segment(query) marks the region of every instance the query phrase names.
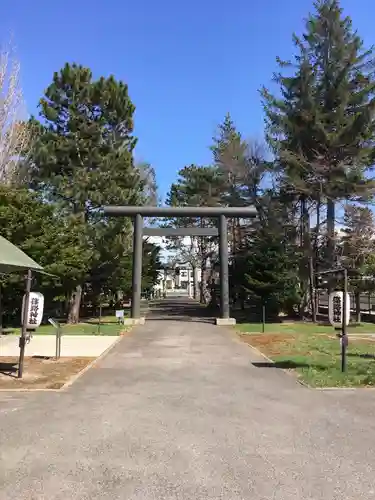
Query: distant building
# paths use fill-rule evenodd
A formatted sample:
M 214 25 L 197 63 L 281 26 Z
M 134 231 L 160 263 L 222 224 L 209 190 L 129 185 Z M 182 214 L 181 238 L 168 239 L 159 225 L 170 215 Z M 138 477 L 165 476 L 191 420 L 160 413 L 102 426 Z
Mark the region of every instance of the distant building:
M 191 266 L 185 265 L 181 265 L 176 264 L 175 269 L 171 269 L 167 270 L 162 269 L 158 271 L 159 275 L 158 283 L 154 286 L 154 291 L 162 293 L 175 290 L 180 289 L 188 290 L 190 296 L 193 296 L 194 277 L 193 270 Z M 196 278 L 197 288 L 200 284 L 201 274 L 201 269 L 196 269 Z M 176 274 L 176 269 L 179 271 Z

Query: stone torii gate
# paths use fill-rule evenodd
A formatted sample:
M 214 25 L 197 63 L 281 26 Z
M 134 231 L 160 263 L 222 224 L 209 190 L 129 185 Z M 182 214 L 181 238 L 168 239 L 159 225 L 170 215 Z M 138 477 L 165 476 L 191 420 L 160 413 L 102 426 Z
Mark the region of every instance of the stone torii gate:
M 221 325 L 235 324 L 235 318 L 230 318 L 229 303 L 229 281 L 228 258 L 228 234 L 227 217 L 244 218 L 252 218 L 256 216 L 256 209 L 252 207 L 163 207 L 141 206 L 106 206 L 103 213 L 108 216 L 119 216 L 132 217 L 134 221 L 133 246 L 132 291 L 131 317 L 133 323 L 140 323 L 144 321 L 140 315 L 142 268 L 142 255 L 143 235 L 152 236 L 219 236 L 220 285 L 221 294 L 220 299 L 220 318 L 216 318 L 216 324 Z M 199 228 L 195 227 L 177 228 L 143 228 L 143 217 L 153 217 L 157 218 L 166 217 L 187 217 L 218 218 L 218 228 Z

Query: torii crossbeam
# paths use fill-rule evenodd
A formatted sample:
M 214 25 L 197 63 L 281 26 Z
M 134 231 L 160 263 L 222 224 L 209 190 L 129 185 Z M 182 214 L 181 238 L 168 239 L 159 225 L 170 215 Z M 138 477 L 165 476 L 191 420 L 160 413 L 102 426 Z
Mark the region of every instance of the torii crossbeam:
M 133 251 L 132 286 L 132 294 L 131 317 L 134 321 L 141 319 L 140 313 L 141 293 L 142 271 L 142 254 L 143 234 L 150 234 L 150 228 L 143 228 L 143 217 L 154 217 L 158 218 L 165 217 L 191 217 L 214 218 L 218 219 L 219 250 L 220 270 L 220 288 L 221 292 L 220 303 L 221 307 L 220 316 L 217 320 L 217 324 L 232 324 L 236 322 L 230 317 L 229 304 L 229 282 L 228 259 L 228 238 L 227 217 L 246 218 L 255 218 L 257 213 L 255 207 L 163 207 L 141 206 L 105 206 L 103 209 L 105 214 L 109 216 L 121 216 L 134 218 Z M 196 228 L 181 228 L 179 235 L 197 235 Z M 166 235 L 170 233 L 169 228 L 157 228 L 161 230 L 165 229 Z M 217 235 L 216 231 L 212 230 L 210 235 Z

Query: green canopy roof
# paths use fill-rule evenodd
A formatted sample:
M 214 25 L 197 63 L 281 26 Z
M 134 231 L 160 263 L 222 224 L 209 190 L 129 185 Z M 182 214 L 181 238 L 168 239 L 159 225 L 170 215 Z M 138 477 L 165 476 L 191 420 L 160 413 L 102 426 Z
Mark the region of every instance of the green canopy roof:
M 42 272 L 43 268 L 21 250 L 6 239 L 0 235 L 0 273 L 8 273 L 25 270 L 32 270 Z

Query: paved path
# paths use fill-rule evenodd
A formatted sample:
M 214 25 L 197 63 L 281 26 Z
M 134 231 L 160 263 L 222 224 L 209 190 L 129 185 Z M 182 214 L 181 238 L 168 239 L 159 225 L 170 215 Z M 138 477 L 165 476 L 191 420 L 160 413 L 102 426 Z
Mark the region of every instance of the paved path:
M 131 336 L 123 338 L 99 364 L 80 378 L 66 393 L 0 394 L 0 499 L 57 500 L 79 499 L 164 500 L 280 500 L 317 499 L 332 500 L 366 500 L 375 498 L 375 391 L 311 391 L 295 383 L 293 378 L 274 368 L 255 368 L 250 362 L 256 359 L 250 348 L 236 340 L 232 333 L 203 321 L 160 320 L 155 314 L 144 326 L 136 328 Z
M 81 335 L 63 335 L 61 339 L 61 356 L 95 357 L 99 356 L 118 340 L 118 336 L 103 336 Z M 43 335 L 35 334 L 28 345 L 26 345 L 25 356 L 55 356 L 56 348 L 56 339 L 55 335 Z M 0 356 L 19 356 L 19 335 L 9 335 L 0 338 Z

